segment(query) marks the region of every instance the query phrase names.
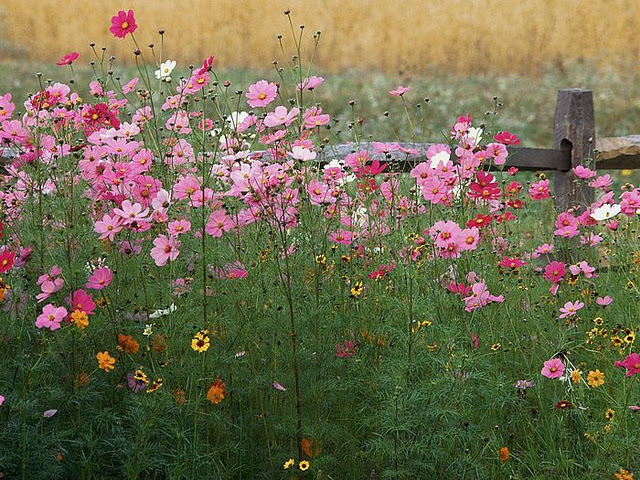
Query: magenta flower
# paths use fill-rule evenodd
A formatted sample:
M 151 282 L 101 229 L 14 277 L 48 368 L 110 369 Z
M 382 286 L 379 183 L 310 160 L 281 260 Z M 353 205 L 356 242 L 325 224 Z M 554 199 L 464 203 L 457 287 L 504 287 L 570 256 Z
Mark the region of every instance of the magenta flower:
M 111 270 L 107 267 L 103 267 L 93 271 L 93 272 L 88 278 L 88 280 L 85 286 L 86 288 L 96 290 L 101 290 L 106 287 L 111 283 L 113 276 Z
M 37 328 L 48 328 L 53 331 L 59 328 L 62 321 L 67 316 L 67 312 L 66 308 L 62 307 L 56 307 L 52 304 L 47 304 L 43 309 L 42 313 L 37 317 L 35 324 Z
M 96 306 L 91 296 L 81 289 L 78 289 L 71 295 L 67 296 L 67 302 L 72 310 L 79 310 L 84 312 L 88 315 L 94 314 Z
M 615 361 L 614 366 L 618 367 L 622 367 L 626 369 L 626 376 L 629 377 L 640 373 L 640 355 L 637 353 L 631 353 L 622 361 Z
M 282 386 L 279 382 L 275 381 L 272 384 L 273 387 L 277 390 L 282 391 L 286 391 L 286 388 Z
M 541 370 L 541 374 L 546 377 L 552 379 L 558 378 L 562 376 L 564 372 L 565 367 L 561 360 L 557 358 L 552 358 L 552 359 L 545 361 L 543 365 L 543 369 Z
M 128 34 L 133 34 L 137 29 L 137 25 L 135 21 L 134 14 L 133 10 L 128 10 L 128 12 L 123 11 L 119 11 L 117 15 L 113 16 L 111 19 L 111 24 L 110 31 L 115 37 L 120 38 L 124 38 Z
M 584 307 L 584 303 L 579 301 L 574 302 L 566 302 L 564 306 L 559 309 L 562 314 L 559 317 L 560 319 L 568 317 L 573 316 L 577 313 L 577 311 Z
M 566 264 L 557 261 L 553 261 L 545 267 L 543 277 L 547 280 L 553 283 L 559 283 L 562 279 L 566 273 Z
M 72 52 L 63 56 L 56 64 L 58 66 L 63 66 L 70 65 L 76 60 L 80 57 L 78 52 Z
M 246 95 L 248 104 L 253 108 L 261 107 L 265 107 L 275 99 L 277 94 L 277 85 L 273 83 L 269 83 L 263 79 L 250 86 Z
M 157 266 L 164 266 L 169 261 L 175 260 L 179 254 L 178 246 L 180 246 L 180 242 L 176 241 L 174 237 L 168 237 L 165 235 L 160 235 L 159 237 L 155 238 L 153 242 L 154 248 L 151 249 L 151 256 L 154 260 Z

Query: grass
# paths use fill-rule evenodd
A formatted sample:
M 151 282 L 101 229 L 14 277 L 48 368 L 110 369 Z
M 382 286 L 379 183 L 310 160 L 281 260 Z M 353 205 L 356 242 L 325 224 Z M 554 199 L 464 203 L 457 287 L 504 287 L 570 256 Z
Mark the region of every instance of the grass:
M 431 141 L 440 141 L 451 120 L 451 115 L 471 113 L 475 119 L 481 119 L 487 111 L 494 111 L 496 96 L 503 105 L 494 121 L 499 129 L 517 132 L 526 146 L 552 148 L 552 132 L 557 90 L 563 88 L 585 88 L 593 90 L 597 132 L 597 137 L 630 135 L 640 132 L 640 79 L 637 74 L 622 75 L 612 70 L 602 74 L 591 64 L 576 63 L 561 69 L 552 69 L 540 76 L 533 77 L 515 74 L 457 75 L 434 70 L 422 74 L 400 75 L 366 72 L 333 74 L 320 72 L 325 78 L 325 82 L 314 94 L 314 99 L 339 118 L 352 119 L 350 99 L 356 100 L 356 115 L 365 119 L 364 132 L 376 137 L 391 140 L 395 139 L 394 130 L 407 132 L 404 115 L 393 112 L 397 99 L 385 93 L 400 84 L 412 86 L 411 92 L 406 96 L 409 106 L 429 98 L 426 116 L 424 138 Z M 62 68 L 43 63 L 23 62 L 0 62 L 0 92 L 12 92 L 14 99 L 22 99 L 40 88 L 35 72 L 41 72 L 43 81 L 49 80 L 67 82 L 71 76 L 68 67 Z M 273 70 L 222 69 L 217 72 L 220 81 L 229 80 L 233 88 L 244 88 L 259 76 L 276 81 L 278 77 Z M 88 81 L 95 75 L 89 68 L 75 67 L 78 89 L 84 96 L 88 95 Z M 134 67 L 115 67 L 116 74 L 125 81 L 138 74 Z M 387 118 L 382 114 L 387 111 L 393 113 Z M 346 119 L 339 128 L 346 130 Z

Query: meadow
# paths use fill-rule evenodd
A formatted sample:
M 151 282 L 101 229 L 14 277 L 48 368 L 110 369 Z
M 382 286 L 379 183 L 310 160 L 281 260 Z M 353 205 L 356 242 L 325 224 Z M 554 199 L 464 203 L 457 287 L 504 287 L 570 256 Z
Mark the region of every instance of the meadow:
M 574 168 L 574 182 L 593 189 L 595 199 L 559 212 L 553 199 L 553 176 L 505 168 L 508 146 L 550 146 L 556 89 L 568 86 L 594 88 L 599 135 L 637 134 L 637 77 L 592 62 L 570 61 L 533 77 L 515 73 L 443 73 L 438 67 L 413 73 L 330 72 L 336 65 L 311 65 L 312 32 L 300 38 L 294 30 L 275 69 L 219 67 L 216 49 L 184 53 L 192 64 L 159 62 L 146 46 L 114 62 L 97 47 L 96 56 L 65 49 L 50 67 L 40 59 L 0 63 L 0 141 L 9 159 L 0 182 L 0 477 L 28 479 L 190 479 L 194 478 L 433 479 L 632 479 L 640 469 L 640 357 L 634 340 L 640 331 L 640 192 L 636 174 L 625 172 L 616 177 L 588 168 Z M 87 13 L 85 31 L 107 31 L 122 52 L 131 52 L 142 44 L 137 34 L 156 28 L 148 6 L 128 13 L 113 1 L 113 18 Z M 353 152 L 328 164 L 322 153 L 345 141 L 356 142 Z M 419 157 L 408 174 L 396 173 L 390 154 Z M 401 150 L 400 140 L 422 144 L 415 151 Z M 248 1 L 247 14 L 265 11 Z M 380 1 L 376 15 L 392 14 Z M 61 5 L 56 15 L 75 21 Z M 553 11 L 554 1 L 539 5 Z

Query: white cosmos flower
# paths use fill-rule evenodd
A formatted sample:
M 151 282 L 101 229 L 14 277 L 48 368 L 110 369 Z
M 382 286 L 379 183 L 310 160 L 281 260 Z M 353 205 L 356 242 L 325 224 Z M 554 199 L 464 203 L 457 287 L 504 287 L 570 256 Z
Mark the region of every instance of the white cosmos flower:
M 605 204 L 600 207 L 596 209 L 590 214 L 591 218 L 595 219 L 596 221 L 600 221 L 609 219 L 614 217 L 620 213 L 621 209 L 620 204 L 615 204 L 611 205 L 609 204 Z
M 155 75 L 157 79 L 164 79 L 169 77 L 176 65 L 176 60 L 168 60 L 160 64 L 160 69 L 155 71 Z
M 447 151 L 442 151 L 432 156 L 430 162 L 430 167 L 434 169 L 438 167 L 438 165 L 442 164 L 446 164 L 450 159 L 450 155 Z
M 468 131 L 467 138 L 469 141 L 475 145 L 477 145 L 481 142 L 483 133 L 483 129 L 482 128 L 470 127 Z
M 168 315 L 176 311 L 177 307 L 172 303 L 168 309 L 162 310 L 157 310 L 148 315 L 150 319 L 152 319 L 159 318 L 159 317 Z

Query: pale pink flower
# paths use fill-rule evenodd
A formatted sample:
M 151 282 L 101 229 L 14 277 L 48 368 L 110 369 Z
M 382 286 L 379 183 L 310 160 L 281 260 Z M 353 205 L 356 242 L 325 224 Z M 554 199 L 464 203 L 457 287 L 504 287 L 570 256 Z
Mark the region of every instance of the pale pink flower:
M 221 237 L 223 233 L 233 229 L 234 223 L 232 219 L 225 211 L 220 209 L 215 211 L 211 213 L 207 223 L 205 227 L 205 232 L 210 235 L 214 237 Z
M 273 387 L 277 390 L 282 391 L 286 391 L 286 388 L 282 386 L 279 382 L 275 381 L 272 384 Z
M 541 370 L 541 374 L 546 377 L 552 379 L 560 378 L 564 374 L 565 367 L 562 361 L 558 358 L 553 358 L 544 362 L 543 369 Z
M 578 311 L 584 307 L 584 303 L 578 301 L 575 302 L 566 302 L 564 306 L 559 309 L 562 314 L 558 317 L 561 319 L 576 315 Z
M 602 306 L 606 306 L 610 305 L 613 301 L 612 297 L 607 295 L 608 296 L 602 297 L 597 297 L 596 302 L 598 305 Z
M 154 260 L 157 266 L 164 266 L 169 261 L 174 261 L 179 254 L 179 250 L 180 242 L 176 241 L 174 237 L 168 237 L 165 235 L 159 235 L 153 242 L 154 248 L 151 249 L 151 256 Z
M 122 230 L 122 226 L 123 222 L 121 217 L 114 215 L 113 217 L 107 214 L 105 214 L 101 220 L 97 221 L 94 225 L 94 231 L 100 234 L 99 239 L 103 239 L 107 238 L 111 241 L 113 241 L 116 234 Z
M 323 77 L 311 76 L 304 79 L 301 83 L 296 86 L 296 91 L 305 90 L 312 90 L 322 84 L 324 80 Z
M 129 225 L 135 222 L 144 222 L 150 220 L 147 216 L 149 212 L 148 208 L 143 209 L 143 207 L 141 204 L 137 203 L 132 204 L 129 200 L 124 200 L 121 205 L 121 208 L 114 208 L 113 212 L 119 217 L 123 219 L 123 225 Z
M 391 89 L 388 93 L 394 96 L 401 97 L 406 93 L 410 91 L 410 87 L 408 87 L 398 86 L 396 89 L 392 90 Z
M 585 179 L 589 179 L 595 177 L 597 174 L 597 172 L 593 171 L 588 168 L 581 165 L 579 165 L 573 168 L 574 173 L 578 178 Z
M 59 328 L 61 323 L 68 313 L 65 307 L 56 307 L 52 304 L 47 304 L 43 309 L 41 314 L 37 318 L 35 325 L 38 329 L 44 328 L 48 328 L 53 331 Z
M 264 80 L 261 80 L 249 86 L 248 93 L 246 94 L 247 102 L 252 108 L 265 107 L 275 99 L 277 95 L 277 85 L 273 83 L 270 83 Z

